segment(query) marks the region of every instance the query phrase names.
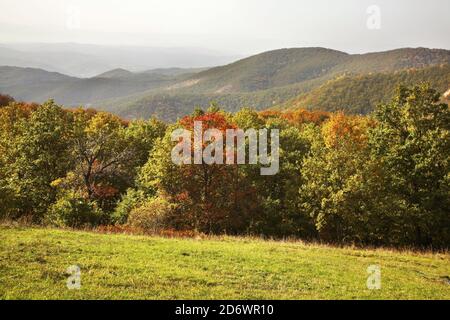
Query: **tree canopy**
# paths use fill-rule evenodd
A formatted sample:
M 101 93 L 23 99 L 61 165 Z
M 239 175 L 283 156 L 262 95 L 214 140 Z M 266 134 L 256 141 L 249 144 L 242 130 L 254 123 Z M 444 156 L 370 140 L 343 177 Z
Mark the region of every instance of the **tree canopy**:
M 207 110 L 197 109 L 190 115 L 170 124 L 155 119 L 126 121 L 112 114 L 89 109 L 65 109 L 51 101 L 41 105 L 16 102 L 6 97 L 0 111 L 0 217 L 12 219 L 27 219 L 35 223 L 74 227 L 106 225 L 126 225 L 145 232 L 157 232 L 163 230 L 193 231 L 211 234 L 250 234 L 271 237 L 293 237 L 339 243 L 374 245 L 448 247 L 450 240 L 450 114 L 447 104 L 442 102 L 437 91 L 425 84 L 399 88 L 391 101 L 380 104 L 374 112 L 365 116 L 298 109 L 287 111 L 257 111 L 245 107 L 234 113 L 222 111 L 217 103 L 211 103 Z M 175 129 L 193 130 L 194 121 L 202 121 L 205 129 L 212 128 L 223 134 L 229 128 L 280 130 L 280 171 L 274 176 L 261 176 L 261 164 L 210 164 L 203 162 L 190 165 L 175 164 L 170 157 L 175 143 L 170 136 Z M 210 145 L 204 142 L 201 148 L 206 149 Z

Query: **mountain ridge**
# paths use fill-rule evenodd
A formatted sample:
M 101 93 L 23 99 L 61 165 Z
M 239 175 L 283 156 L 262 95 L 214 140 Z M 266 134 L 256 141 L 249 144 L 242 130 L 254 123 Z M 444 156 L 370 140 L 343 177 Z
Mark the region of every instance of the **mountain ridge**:
M 46 98 L 54 98 L 56 102 L 69 105 L 86 104 L 131 118 L 147 117 L 157 115 L 167 120 L 173 120 L 188 113 L 196 106 L 204 107 L 212 100 L 216 100 L 227 110 L 235 110 L 247 105 L 256 109 L 264 109 L 280 106 L 286 108 L 285 104 L 298 96 L 306 94 L 341 76 L 350 76 L 377 74 L 391 74 L 410 69 L 422 69 L 434 66 L 450 64 L 450 51 L 445 49 L 403 48 L 393 50 L 361 54 L 351 54 L 327 48 L 310 47 L 308 48 L 287 48 L 269 51 L 252 56 L 225 65 L 206 69 L 185 69 L 174 68 L 149 70 L 141 72 L 134 72 L 121 68 L 117 68 L 91 78 L 83 79 L 70 77 L 61 79 L 57 85 L 46 78 L 58 77 L 54 74 L 45 76 L 46 81 L 36 83 L 13 81 L 14 85 L 4 86 L 12 76 L 6 77 L 0 66 L 0 91 L 20 99 L 40 101 Z M 398 78 L 392 77 L 382 78 L 377 79 L 389 87 L 388 82 L 397 83 Z M 430 74 L 419 74 L 417 80 L 430 78 Z M 445 77 L 447 69 L 438 72 Z M 25 85 L 32 86 L 25 89 Z
M 249 106 L 259 110 L 281 105 L 290 100 L 342 75 L 352 75 L 378 73 L 392 73 L 413 68 L 419 69 L 444 64 L 450 64 L 450 51 L 444 49 L 404 48 L 387 51 L 353 55 L 332 49 L 311 47 L 307 48 L 281 49 L 267 52 L 243 59 L 228 65 L 212 68 L 194 75 L 190 78 L 169 88 L 157 91 L 149 91 L 122 98 L 101 102 L 99 107 L 130 118 L 145 117 L 155 114 L 169 120 L 173 120 L 192 111 L 195 106 L 205 107 L 209 104 L 205 100 L 214 100 L 220 104 L 227 110 L 235 110 L 243 106 Z M 314 58 L 302 60 L 298 58 L 306 56 Z M 265 57 L 269 57 L 269 64 L 265 64 Z M 269 81 L 276 84 L 274 86 L 266 85 Z M 295 63 L 285 63 L 295 58 Z M 365 111 L 374 108 L 371 104 Z M 244 83 L 250 77 L 251 83 Z M 255 65 L 265 65 L 258 69 Z M 258 86 L 254 83 L 263 84 Z M 315 63 L 318 59 L 319 65 Z M 250 65 L 249 69 L 244 67 Z

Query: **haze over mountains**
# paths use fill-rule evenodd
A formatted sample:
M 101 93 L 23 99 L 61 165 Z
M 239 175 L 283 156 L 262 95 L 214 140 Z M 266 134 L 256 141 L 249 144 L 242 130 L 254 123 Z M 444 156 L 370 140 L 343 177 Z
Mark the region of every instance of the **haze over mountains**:
M 0 66 L 30 67 L 43 69 L 48 71 L 57 72 L 76 77 L 92 77 L 116 68 L 121 68 L 133 71 L 142 71 L 159 68 L 187 68 L 210 67 L 235 61 L 239 56 L 219 53 L 211 50 L 195 48 L 168 48 L 128 46 L 111 46 L 73 43 L 18 43 L 14 44 L 0 44 Z
M 121 67 L 103 71 L 90 78 L 78 78 L 34 68 L 0 67 L 0 92 L 9 94 L 20 100 L 41 102 L 53 97 L 58 103 L 69 106 L 83 104 L 110 111 L 127 118 L 146 118 L 154 115 L 166 120 L 174 120 L 190 112 L 197 106 L 206 107 L 213 99 L 226 110 L 234 111 L 246 105 L 260 110 L 270 108 L 302 108 L 329 110 L 345 110 L 355 113 L 366 113 L 372 110 L 375 104 L 391 97 L 396 84 L 429 81 L 443 93 L 450 87 L 450 50 L 410 48 L 367 54 L 352 54 L 324 48 L 296 48 L 270 51 L 243 59 L 227 65 L 206 69 L 162 68 L 138 72 Z M 100 69 L 113 60 L 104 60 Z M 5 65 L 5 61 L 0 54 L 0 65 Z
M 59 73 L 46 71 L 41 69 L 12 67 L 7 66 L 5 67 L 0 67 L 0 91 L 5 92 L 20 100 L 28 101 L 41 102 L 45 101 L 49 99 L 53 99 L 59 103 L 70 106 L 85 104 L 91 104 L 106 99 L 126 96 L 135 93 L 171 85 L 181 81 L 190 76 L 197 70 L 195 69 L 177 69 L 157 70 L 153 70 L 137 73 L 133 73 L 127 70 L 121 69 L 115 69 L 91 78 L 80 78 L 72 77 Z

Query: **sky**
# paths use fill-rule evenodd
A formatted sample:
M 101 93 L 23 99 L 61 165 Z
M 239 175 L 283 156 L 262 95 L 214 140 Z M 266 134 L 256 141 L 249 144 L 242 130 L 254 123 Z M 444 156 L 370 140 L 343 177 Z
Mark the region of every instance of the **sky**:
M 252 54 L 277 48 L 322 46 L 352 53 L 380 51 L 401 47 L 425 47 L 450 49 L 450 0 L 444 0 L 162 0 L 0 0 L 0 43 L 25 42 L 53 43 L 70 42 L 109 45 L 125 45 L 159 47 L 188 47 L 209 49 L 228 54 Z

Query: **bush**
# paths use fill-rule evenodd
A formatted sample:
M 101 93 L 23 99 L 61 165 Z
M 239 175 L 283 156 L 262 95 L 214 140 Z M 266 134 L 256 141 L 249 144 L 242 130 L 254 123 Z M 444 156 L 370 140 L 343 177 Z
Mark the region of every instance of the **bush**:
M 160 198 L 152 198 L 146 202 L 143 206 L 133 209 L 130 214 L 128 220 L 128 224 L 132 227 L 141 229 L 146 232 L 155 233 L 162 230 L 171 227 L 169 222 L 171 213 L 172 213 L 175 206 L 164 199 Z
M 112 222 L 118 224 L 125 224 L 127 221 L 131 211 L 143 205 L 147 199 L 143 192 L 139 190 L 132 189 L 128 189 L 126 194 L 122 198 L 117 205 L 112 215 Z
M 49 209 L 46 218 L 47 223 L 55 226 L 77 228 L 88 226 L 94 226 L 100 224 L 104 216 L 103 212 L 98 207 L 96 203 L 88 200 L 73 193 L 69 192 L 60 197 Z

